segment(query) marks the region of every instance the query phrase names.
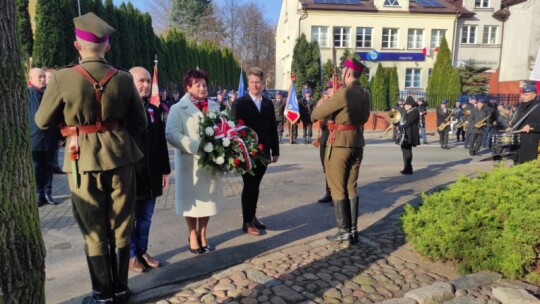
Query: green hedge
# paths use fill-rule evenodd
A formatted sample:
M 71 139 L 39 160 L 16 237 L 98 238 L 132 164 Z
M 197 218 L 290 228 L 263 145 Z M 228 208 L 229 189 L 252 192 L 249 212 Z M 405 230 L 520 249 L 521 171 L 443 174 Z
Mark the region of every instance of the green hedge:
M 417 207 L 406 205 L 402 223 L 407 239 L 419 253 L 434 260 L 455 262 L 462 273 L 486 270 L 496 271 L 511 279 L 522 278 L 538 283 L 540 264 L 533 247 L 540 242 L 540 162 L 535 161 L 509 168 L 503 167 L 495 168 L 491 172 L 481 173 L 479 178 L 460 177 L 456 183 L 443 190 L 429 195 L 422 194 L 422 203 Z

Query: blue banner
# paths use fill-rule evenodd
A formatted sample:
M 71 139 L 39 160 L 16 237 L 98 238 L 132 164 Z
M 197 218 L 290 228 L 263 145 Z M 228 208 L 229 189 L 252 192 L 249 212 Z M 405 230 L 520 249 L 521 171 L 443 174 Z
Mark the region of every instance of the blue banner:
M 245 92 L 245 88 L 244 83 L 242 70 L 240 73 L 239 88 L 238 86 L 237 98 L 239 98 L 243 96 Z
M 426 55 L 422 52 L 379 52 L 374 50 L 369 52 L 357 52 L 357 53 L 361 60 L 377 62 L 378 61 L 425 61 Z

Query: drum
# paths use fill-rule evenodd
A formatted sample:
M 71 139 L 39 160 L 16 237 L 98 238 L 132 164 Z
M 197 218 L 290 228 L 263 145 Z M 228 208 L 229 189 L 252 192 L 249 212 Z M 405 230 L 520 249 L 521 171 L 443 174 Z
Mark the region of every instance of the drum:
M 506 133 L 502 134 L 495 134 L 492 138 L 492 146 L 502 147 L 507 146 L 515 146 L 520 145 L 520 135 L 518 134 Z

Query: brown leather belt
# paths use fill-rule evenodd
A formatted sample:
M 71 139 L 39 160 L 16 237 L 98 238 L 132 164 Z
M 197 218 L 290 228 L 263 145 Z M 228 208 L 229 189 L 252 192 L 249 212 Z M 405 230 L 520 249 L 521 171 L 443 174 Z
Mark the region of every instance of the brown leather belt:
M 110 122 L 101 122 L 100 124 L 92 125 L 71 126 L 71 127 L 66 126 L 61 129 L 62 136 L 66 137 L 67 136 L 74 136 L 82 134 L 99 133 L 117 129 L 118 129 L 123 125 L 118 121 L 114 121 Z
M 329 136 L 328 142 L 329 144 L 333 144 L 335 140 L 336 135 L 338 131 L 358 131 L 360 126 L 356 125 L 341 125 L 328 123 L 328 128 L 331 132 Z

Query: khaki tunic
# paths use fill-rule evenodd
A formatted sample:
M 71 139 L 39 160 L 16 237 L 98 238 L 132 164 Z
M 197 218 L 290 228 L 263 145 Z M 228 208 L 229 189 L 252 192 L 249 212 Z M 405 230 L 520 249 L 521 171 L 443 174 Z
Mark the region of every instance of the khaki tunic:
M 146 114 L 140 97 L 134 85 L 132 76 L 128 72 L 119 71 L 104 87 L 101 103 L 102 107 L 101 116 L 103 122 L 119 121 L 124 125 L 118 129 L 99 133 L 81 134 L 78 141 L 80 152 L 78 167 L 80 178 L 79 188 L 73 183 L 71 173 L 71 162 L 67 148 L 64 160 L 64 171 L 68 172 L 73 205 L 73 214 L 86 241 L 85 250 L 89 256 L 98 256 L 108 251 L 109 246 L 123 248 L 129 245 L 129 238 L 132 226 L 135 200 L 135 177 L 134 164 L 143 157 L 131 135 L 141 133 L 147 126 Z M 66 67 L 55 72 L 47 87 L 41 104 L 35 116 L 35 121 L 39 128 L 46 129 L 60 125 L 75 126 L 96 124 L 96 109 L 95 90 L 89 81 L 73 69 Z M 98 57 L 90 57 L 82 61 L 81 65 L 99 82 L 110 68 L 105 59 Z M 66 145 L 70 144 L 70 137 Z
M 360 164 L 363 157 L 363 148 L 365 144 L 363 133 L 365 123 L 369 118 L 371 103 L 371 97 L 368 90 L 361 87 L 359 81 L 353 81 L 337 91 L 330 99 L 320 106 L 314 109 L 311 116 L 312 120 L 322 120 L 329 116 L 329 119 L 334 121 L 336 125 L 358 125 L 358 130 L 349 130 L 337 131 L 334 142 L 332 145 L 330 157 L 325 160 L 326 176 L 331 192 L 332 197 L 337 200 L 356 197 L 356 186 Z

